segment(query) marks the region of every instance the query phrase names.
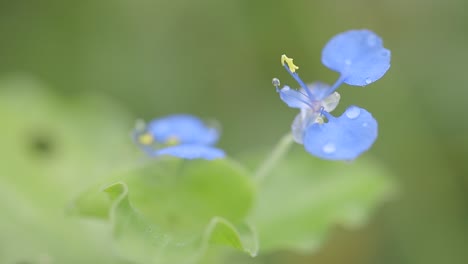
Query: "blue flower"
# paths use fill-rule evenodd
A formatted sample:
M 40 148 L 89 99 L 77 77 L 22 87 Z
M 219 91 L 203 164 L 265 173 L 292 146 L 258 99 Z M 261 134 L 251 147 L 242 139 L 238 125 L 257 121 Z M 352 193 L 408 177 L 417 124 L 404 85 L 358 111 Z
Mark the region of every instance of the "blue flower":
M 133 133 L 133 138 L 137 145 L 150 156 L 155 156 L 168 155 L 188 159 L 197 159 L 199 158 L 208 160 L 225 157 L 224 151 L 212 146 L 219 140 L 219 131 L 215 128 L 206 126 L 199 118 L 189 115 L 172 115 L 164 118 L 154 120 L 147 124 L 138 124 Z
M 368 111 L 357 106 L 350 106 L 340 117 L 335 117 L 330 114 L 338 104 L 341 96 L 335 90 L 343 83 L 355 86 L 365 86 L 374 82 L 382 77 L 390 67 L 391 52 L 383 47 L 382 39 L 370 30 L 351 30 L 335 36 L 327 43 L 322 52 L 322 63 L 329 68 L 341 74 L 338 80 L 331 86 L 321 83 L 305 84 L 296 72 L 299 67 L 294 64 L 292 59 L 283 55 L 281 61 L 284 67 L 288 72 L 299 84 L 301 88 L 297 91 L 286 86 L 279 90 L 279 80 L 274 78 L 273 82 L 282 100 L 290 107 L 300 109 L 300 113 L 296 117 L 292 125 L 292 132 L 295 142 L 303 144 L 307 152 L 324 159 L 335 160 L 353 160 L 371 147 L 377 137 L 378 126 L 376 121 Z

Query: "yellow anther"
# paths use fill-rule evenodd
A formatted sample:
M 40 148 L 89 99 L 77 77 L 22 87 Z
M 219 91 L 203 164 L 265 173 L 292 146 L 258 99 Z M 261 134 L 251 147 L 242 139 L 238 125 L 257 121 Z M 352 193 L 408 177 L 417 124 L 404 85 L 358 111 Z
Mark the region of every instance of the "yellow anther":
M 281 62 L 284 67 L 285 63 L 288 65 L 289 70 L 293 73 L 298 69 L 300 68 L 294 64 L 292 58 L 288 58 L 284 53 L 281 57 Z
M 140 135 L 138 139 L 141 144 L 146 145 L 151 145 L 154 141 L 154 139 L 152 135 L 148 133 L 147 133 Z
M 167 144 L 165 145 L 173 146 L 179 144 L 180 142 L 179 138 L 176 136 L 173 135 L 167 138 L 165 143 Z
M 320 116 L 316 118 L 315 122 L 319 124 L 323 124 L 324 122 L 324 121 L 323 117 Z

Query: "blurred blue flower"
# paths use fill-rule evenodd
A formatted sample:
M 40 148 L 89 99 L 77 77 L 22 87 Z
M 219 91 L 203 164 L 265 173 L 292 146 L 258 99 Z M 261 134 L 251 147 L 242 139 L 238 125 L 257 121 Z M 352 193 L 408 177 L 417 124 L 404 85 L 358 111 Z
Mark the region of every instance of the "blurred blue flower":
M 188 159 L 197 159 L 199 158 L 208 160 L 225 157 L 224 151 L 213 146 L 217 141 L 219 137 L 219 131 L 215 128 L 206 126 L 199 118 L 189 115 L 181 115 L 168 116 L 164 118 L 154 120 L 147 124 L 139 122 L 133 133 L 133 138 L 137 145 L 150 156 L 155 156 L 168 155 Z
M 292 125 L 292 132 L 294 139 L 297 143 L 304 144 L 305 149 L 310 153 L 323 159 L 336 160 L 353 160 L 371 147 L 377 137 L 377 122 L 367 110 L 356 106 L 351 106 L 339 117 L 335 117 L 330 114 L 339 103 L 340 96 L 335 90 L 343 83 L 355 86 L 365 86 L 374 82 L 382 77 L 390 67 L 391 52 L 383 47 L 382 39 L 370 30 L 351 30 L 335 36 L 327 43 L 322 52 L 322 61 L 325 66 L 340 73 L 340 77 L 331 87 L 322 83 L 305 84 L 295 71 L 300 68 L 293 64 L 294 60 L 283 55 L 281 61 L 284 67 L 288 72 L 299 84 L 301 88 L 297 91 L 286 86 L 279 90 L 279 80 L 275 78 L 273 82 L 282 100 L 290 107 L 300 109 L 300 113 L 296 117 Z

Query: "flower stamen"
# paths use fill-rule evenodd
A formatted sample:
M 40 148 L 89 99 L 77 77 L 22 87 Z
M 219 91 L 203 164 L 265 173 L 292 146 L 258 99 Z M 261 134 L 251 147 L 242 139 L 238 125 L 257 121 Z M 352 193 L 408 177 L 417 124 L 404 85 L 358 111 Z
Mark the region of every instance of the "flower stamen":
M 174 146 L 179 144 L 180 143 L 180 139 L 177 136 L 173 135 L 171 136 L 170 136 L 166 139 L 165 144 L 169 146 Z
M 280 84 L 281 86 L 280 80 L 277 78 L 273 78 L 272 81 L 273 86 L 275 87 L 278 92 L 279 89 Z
M 286 62 L 289 69 L 292 73 L 295 73 L 296 70 L 300 68 L 293 63 L 293 59 L 288 57 L 284 54 L 281 57 L 281 62 L 284 67 Z
M 281 62 L 284 67 L 287 71 L 299 84 L 305 91 L 307 93 L 307 97 L 311 100 L 309 101 L 314 101 L 315 99 L 312 93 L 306 84 L 300 79 L 299 75 L 295 72 L 295 71 L 300 68 L 294 64 L 292 58 L 288 58 L 284 53 L 281 57 Z
M 153 144 L 154 140 L 153 136 L 149 133 L 145 133 L 141 135 L 138 138 L 138 142 L 143 145 L 149 145 Z

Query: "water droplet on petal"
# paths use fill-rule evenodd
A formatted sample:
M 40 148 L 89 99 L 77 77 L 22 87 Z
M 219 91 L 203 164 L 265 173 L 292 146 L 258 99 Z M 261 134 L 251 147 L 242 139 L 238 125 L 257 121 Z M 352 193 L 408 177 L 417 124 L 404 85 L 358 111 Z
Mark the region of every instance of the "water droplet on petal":
M 280 80 L 277 78 L 273 78 L 272 81 L 273 86 L 278 87 L 280 86 Z
M 349 119 L 353 119 L 357 118 L 360 114 L 360 109 L 357 107 L 350 107 L 350 108 L 346 110 L 346 115 Z
M 372 83 L 372 80 L 368 78 L 366 80 L 365 78 L 365 83 L 368 84 Z
M 367 127 L 368 125 L 367 121 L 366 123 L 365 121 L 362 125 L 362 127 Z
M 336 151 L 336 148 L 334 144 L 332 143 L 328 143 L 323 146 L 322 151 L 327 154 L 330 154 Z
M 345 62 L 345 64 L 349 66 L 350 64 L 351 66 L 352 62 L 350 59 L 346 59 Z

